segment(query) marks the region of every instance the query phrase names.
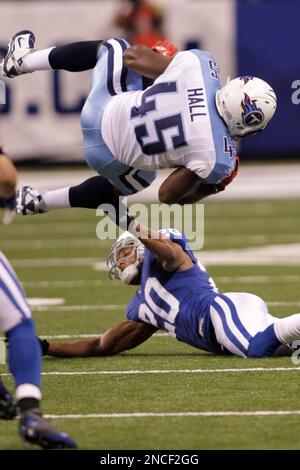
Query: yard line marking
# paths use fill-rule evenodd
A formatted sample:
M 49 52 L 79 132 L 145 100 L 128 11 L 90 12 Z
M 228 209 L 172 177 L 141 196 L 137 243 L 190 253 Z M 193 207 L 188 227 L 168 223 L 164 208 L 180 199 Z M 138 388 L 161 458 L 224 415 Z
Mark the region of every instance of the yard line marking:
M 36 308 L 45 307 L 59 306 L 65 303 L 65 299 L 63 298 L 27 298 L 29 304 L 32 309 Z
M 48 248 L 70 248 L 70 241 L 67 237 L 67 239 L 43 239 L 15 240 L 13 239 L 1 241 L 1 249 L 6 250 L 6 249 L 21 250 L 31 248 L 37 249 Z M 108 245 L 108 242 L 104 243 L 95 237 L 93 238 L 85 238 L 87 239 L 79 238 L 72 238 L 72 247 L 80 248 L 95 247 L 103 247 Z
M 230 283 L 234 282 L 241 283 L 256 283 L 277 282 L 299 282 L 300 278 L 300 275 L 262 275 L 254 276 L 248 275 L 250 276 L 244 275 L 246 276 L 214 276 L 214 278 L 217 282 L 224 283 Z
M 103 332 L 96 332 L 98 333 L 90 334 L 75 334 L 67 335 L 69 334 L 57 335 L 39 335 L 40 338 L 45 339 L 63 339 L 82 338 L 96 338 L 103 334 Z M 173 338 L 173 336 L 168 333 L 156 333 L 151 337 L 168 337 Z
M 126 304 L 106 304 L 108 305 L 103 304 L 99 304 L 97 305 L 74 305 L 54 306 L 50 307 L 44 306 L 37 306 L 33 307 L 34 312 L 35 311 L 47 311 L 51 310 L 56 311 L 76 311 L 101 310 L 109 310 L 124 309 L 126 308 Z
M 116 310 L 125 309 L 127 305 L 125 304 L 102 304 L 90 305 L 84 304 L 80 305 L 76 304 L 76 305 L 51 306 L 37 306 L 33 307 L 34 312 L 35 311 L 77 311 L 102 310 Z M 300 301 L 269 301 L 271 302 L 266 302 L 268 306 L 273 307 L 282 307 L 286 306 L 291 307 L 296 307 L 300 306 Z
M 158 417 L 218 417 L 241 416 L 262 416 L 285 415 L 300 415 L 300 410 L 262 410 L 260 411 L 221 411 L 199 412 L 151 412 L 147 413 L 143 412 L 123 413 L 110 413 L 88 414 L 84 414 L 50 415 L 45 415 L 45 418 L 50 419 L 79 419 L 94 418 L 98 419 L 101 418 L 105 419 L 118 418 L 135 418 Z
M 280 371 L 284 372 L 289 371 L 296 372 L 294 371 L 300 372 L 300 367 L 290 367 L 286 368 L 282 367 L 272 368 L 267 368 L 259 367 L 255 368 L 217 369 L 180 369 L 152 370 L 136 370 L 114 371 L 111 370 L 107 371 L 74 371 L 70 372 L 62 371 L 58 371 L 42 372 L 42 376 L 71 376 L 94 375 L 137 375 L 154 374 L 152 375 L 161 374 L 178 374 L 185 373 L 189 374 L 208 373 L 225 373 L 248 372 L 268 372 L 272 371 L 275 372 Z M 1 376 L 10 376 L 10 373 L 5 373 Z
M 70 281 L 66 280 L 60 281 L 46 281 L 48 280 L 40 281 L 35 281 L 21 282 L 24 288 L 62 288 L 67 288 L 91 286 L 103 286 L 107 287 L 112 285 L 112 280 L 100 280 L 94 279 L 92 280 L 80 280 Z M 128 287 L 123 283 L 119 282 L 117 285 L 118 288 L 123 287 Z
M 89 286 L 112 286 L 112 280 L 88 279 L 85 280 L 82 279 L 78 280 L 58 280 L 50 281 L 46 280 L 38 281 L 25 281 L 21 284 L 26 288 L 71 288 L 75 287 L 77 288 Z M 235 283 L 233 282 L 242 283 L 254 283 L 277 282 L 300 282 L 300 275 L 273 275 L 249 276 L 245 276 L 213 276 L 217 283 Z M 119 281 L 117 285 L 115 282 L 114 286 L 123 287 L 128 287 L 123 283 Z
M 26 268 L 53 267 L 76 266 L 80 267 L 83 266 L 88 266 L 92 267 L 93 263 L 97 262 L 97 258 L 81 257 L 77 258 L 52 258 L 18 259 L 10 260 L 13 266 L 17 268 Z M 106 263 L 102 262 L 99 264 L 103 265 L 103 269 L 106 269 Z

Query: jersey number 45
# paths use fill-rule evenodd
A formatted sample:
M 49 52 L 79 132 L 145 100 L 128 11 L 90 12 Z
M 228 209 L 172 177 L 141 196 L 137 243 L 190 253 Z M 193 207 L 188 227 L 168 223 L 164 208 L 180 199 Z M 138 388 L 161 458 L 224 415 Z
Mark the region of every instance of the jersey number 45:
M 158 83 L 149 88 L 143 93 L 141 106 L 131 108 L 131 118 L 142 117 L 147 117 L 144 123 L 137 125 L 134 129 L 137 140 L 144 154 L 148 155 L 152 155 L 166 152 L 171 145 L 172 149 L 187 145 L 181 113 L 150 120 L 148 114 L 157 110 L 156 96 L 160 94 L 173 93 L 177 93 L 177 86 L 176 82 Z M 170 145 L 166 144 L 169 139 Z

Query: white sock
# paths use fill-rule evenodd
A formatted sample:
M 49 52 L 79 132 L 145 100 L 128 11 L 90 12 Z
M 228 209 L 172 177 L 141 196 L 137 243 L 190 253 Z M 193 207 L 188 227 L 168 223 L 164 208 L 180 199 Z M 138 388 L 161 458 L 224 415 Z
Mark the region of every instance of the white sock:
M 22 66 L 22 70 L 26 73 L 28 73 L 39 70 L 52 70 L 52 69 L 49 63 L 49 55 L 51 51 L 55 47 L 50 47 L 52 48 L 37 50 L 33 50 L 35 51 L 30 52 L 24 56 Z
M 63 188 L 57 189 L 44 192 L 42 195 L 42 200 L 44 201 L 46 210 L 64 208 L 70 208 L 69 193 L 69 191 L 70 187 L 65 187 Z
M 38 400 L 41 400 L 42 394 L 41 395 L 41 390 L 36 386 L 32 384 L 27 383 L 19 385 L 16 389 L 15 396 L 18 401 L 24 398 L 34 398 Z
M 285 318 L 277 319 L 274 323 L 274 330 L 276 335 L 278 339 L 281 343 L 286 344 L 300 338 L 300 314 L 298 313 Z

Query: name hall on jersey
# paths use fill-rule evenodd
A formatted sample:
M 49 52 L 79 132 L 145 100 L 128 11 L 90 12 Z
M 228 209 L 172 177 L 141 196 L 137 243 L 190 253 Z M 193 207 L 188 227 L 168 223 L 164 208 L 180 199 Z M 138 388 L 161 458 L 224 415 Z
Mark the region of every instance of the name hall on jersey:
M 197 116 L 206 116 L 206 106 L 204 98 L 204 93 L 203 88 L 194 88 L 192 89 L 188 89 L 187 92 L 188 103 L 191 121 L 192 121 L 193 123 Z

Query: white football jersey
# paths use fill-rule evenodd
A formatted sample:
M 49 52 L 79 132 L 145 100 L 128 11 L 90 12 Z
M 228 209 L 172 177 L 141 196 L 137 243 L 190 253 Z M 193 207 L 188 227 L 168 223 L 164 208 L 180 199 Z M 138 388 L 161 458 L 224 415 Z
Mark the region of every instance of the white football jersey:
M 104 111 L 101 130 L 104 141 L 113 155 L 122 162 L 132 167 L 148 170 L 163 168 L 185 167 L 191 170 L 208 183 L 217 183 L 232 173 L 235 163 L 235 148 L 227 128 L 216 109 L 215 102 L 215 93 L 220 87 L 218 67 L 212 56 L 205 51 L 193 50 L 178 53 L 163 73 L 144 91 L 131 91 L 116 95 L 107 104 Z

